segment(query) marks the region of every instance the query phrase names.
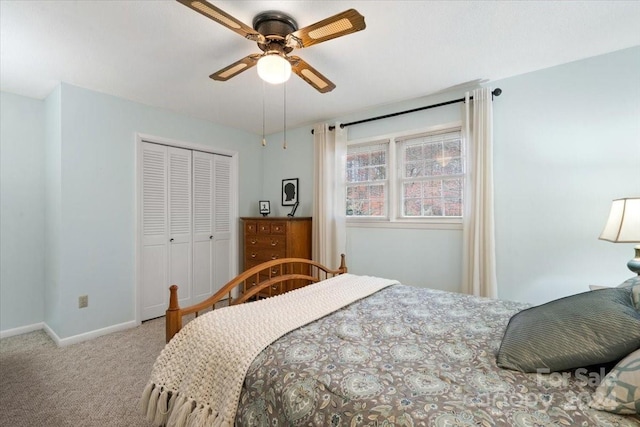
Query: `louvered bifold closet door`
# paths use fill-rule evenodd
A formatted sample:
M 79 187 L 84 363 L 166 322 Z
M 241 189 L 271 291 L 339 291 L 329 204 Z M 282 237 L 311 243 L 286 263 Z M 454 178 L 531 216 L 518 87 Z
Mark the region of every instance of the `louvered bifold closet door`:
M 232 268 L 233 264 L 231 258 L 236 252 L 232 243 L 233 228 L 232 191 L 232 158 L 220 155 L 214 155 L 214 217 L 213 221 L 214 231 L 213 235 L 214 247 L 213 291 L 216 291 L 234 277 L 235 273 Z
M 193 303 L 192 282 L 192 184 L 191 160 L 192 154 L 191 150 L 168 147 L 168 201 L 169 243 L 169 283 L 179 285 L 179 302 L 182 307 Z
M 231 157 L 147 142 L 143 142 L 140 181 L 141 210 L 140 214 L 142 242 L 141 259 L 138 265 L 138 279 L 141 298 L 141 321 L 164 315 L 169 303 L 169 288 L 173 283 L 179 286 L 179 305 L 184 307 L 200 302 L 217 291 L 235 275 L 235 262 L 232 258 L 237 251 L 233 202 L 232 187 L 236 181 L 231 177 L 235 170 Z
M 142 320 L 163 316 L 168 305 L 168 271 L 167 267 L 168 251 L 167 194 L 167 147 L 144 142 L 142 152 L 142 259 L 140 272 L 141 294 L 141 312 Z
M 214 266 L 214 236 L 213 223 L 214 199 L 213 195 L 214 183 L 214 154 L 193 151 L 193 198 L 194 220 L 193 269 L 194 297 L 198 302 L 214 293 L 214 280 L 213 276 Z

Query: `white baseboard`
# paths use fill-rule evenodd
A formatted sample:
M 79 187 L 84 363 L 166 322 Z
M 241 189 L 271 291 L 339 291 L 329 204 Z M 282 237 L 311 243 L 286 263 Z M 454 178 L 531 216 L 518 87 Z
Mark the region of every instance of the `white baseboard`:
M 16 328 L 5 330 L 0 331 L 0 339 L 6 338 L 27 333 L 43 329 L 45 323 L 41 322 Z
M 19 335 L 38 330 L 43 329 L 55 343 L 57 346 L 61 347 L 70 345 L 93 339 L 101 336 L 135 327 L 140 325 L 140 322 L 132 321 L 127 322 L 88 332 L 65 338 L 61 338 L 44 322 L 12 329 L 3 331 L 0 331 L 0 339 L 12 336 Z
M 56 333 L 45 323 L 43 325 L 44 332 L 45 331 L 50 338 L 55 342 L 57 346 L 60 346 L 59 341 L 60 343 L 60 339 Z
M 47 333 L 56 344 L 57 346 L 62 347 L 93 339 L 101 336 L 139 326 L 140 323 L 133 321 L 123 323 L 114 325 L 104 328 L 80 334 L 65 338 L 60 338 L 45 322 L 44 328 Z

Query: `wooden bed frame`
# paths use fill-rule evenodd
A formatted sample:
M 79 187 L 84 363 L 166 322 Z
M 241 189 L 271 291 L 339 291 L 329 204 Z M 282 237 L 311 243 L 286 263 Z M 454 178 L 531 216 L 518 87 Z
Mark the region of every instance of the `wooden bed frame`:
M 339 269 L 333 270 L 314 261 L 300 258 L 286 258 L 269 261 L 250 268 L 230 281 L 212 296 L 197 304 L 183 308 L 179 308 L 178 297 L 178 285 L 170 285 L 170 298 L 169 307 L 166 311 L 166 343 L 182 328 L 183 316 L 195 313 L 196 318 L 201 310 L 215 309 L 215 304 L 222 301 L 227 301 L 229 305 L 239 304 L 251 299 L 264 298 L 276 295 L 314 283 L 347 272 L 344 253 L 342 254 Z

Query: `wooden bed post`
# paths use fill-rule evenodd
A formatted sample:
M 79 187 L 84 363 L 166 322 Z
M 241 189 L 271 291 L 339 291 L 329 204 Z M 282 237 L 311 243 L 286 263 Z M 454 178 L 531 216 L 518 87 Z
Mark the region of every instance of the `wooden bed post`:
M 169 289 L 170 293 L 170 298 L 169 307 L 166 311 L 166 342 L 168 343 L 175 334 L 181 329 L 182 325 L 182 318 L 180 314 L 180 309 L 178 301 L 178 285 L 171 285 Z
M 342 270 L 343 270 L 344 273 L 347 273 L 347 270 L 345 258 L 345 254 L 341 254 L 341 260 L 339 269 Z

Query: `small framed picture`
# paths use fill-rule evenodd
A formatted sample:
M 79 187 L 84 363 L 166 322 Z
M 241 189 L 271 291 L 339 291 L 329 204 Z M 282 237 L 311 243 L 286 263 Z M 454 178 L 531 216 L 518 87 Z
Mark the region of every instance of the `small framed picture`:
M 291 179 L 282 179 L 282 206 L 291 206 L 295 205 L 298 201 L 299 197 L 298 178 Z
M 268 216 L 266 215 L 270 214 L 270 201 L 259 201 L 259 212 L 264 216 Z

